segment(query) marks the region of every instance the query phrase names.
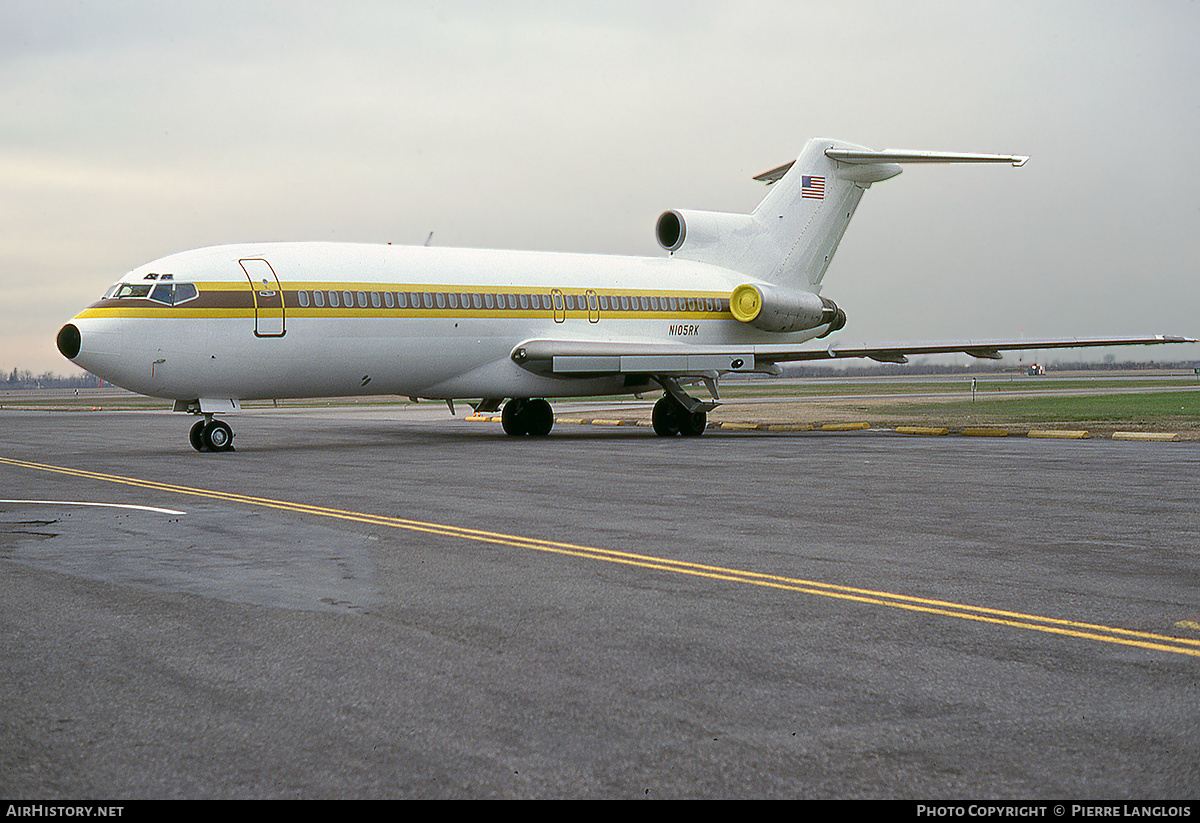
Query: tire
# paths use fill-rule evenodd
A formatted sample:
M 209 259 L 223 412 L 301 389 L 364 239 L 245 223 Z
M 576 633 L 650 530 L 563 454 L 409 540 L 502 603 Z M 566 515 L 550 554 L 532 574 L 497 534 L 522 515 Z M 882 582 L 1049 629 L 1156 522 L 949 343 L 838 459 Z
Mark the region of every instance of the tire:
M 189 434 L 189 440 L 192 447 L 198 452 L 206 451 L 208 447 L 204 437 L 204 430 L 207 422 L 203 420 L 198 420 L 191 428 Z
M 528 434 L 539 437 L 549 435 L 554 423 L 554 417 L 552 408 L 548 401 L 541 399 L 530 400 L 521 415 L 525 420 L 525 427 Z
M 680 417 L 680 432 L 685 436 L 699 436 L 705 431 L 707 423 L 707 416 L 705 412 L 687 413 L 685 410 Z
M 680 433 L 678 420 L 682 409 L 677 402 L 669 395 L 665 395 L 655 403 L 652 413 L 652 425 L 655 433 L 661 436 L 673 436 Z
M 522 399 L 514 398 L 503 406 L 501 418 L 504 431 L 509 435 L 516 436 L 528 434 L 527 419 L 525 412 L 529 401 Z
M 204 427 L 203 438 L 210 451 L 217 452 L 228 451 L 232 449 L 233 434 L 230 426 L 222 421 L 214 420 Z

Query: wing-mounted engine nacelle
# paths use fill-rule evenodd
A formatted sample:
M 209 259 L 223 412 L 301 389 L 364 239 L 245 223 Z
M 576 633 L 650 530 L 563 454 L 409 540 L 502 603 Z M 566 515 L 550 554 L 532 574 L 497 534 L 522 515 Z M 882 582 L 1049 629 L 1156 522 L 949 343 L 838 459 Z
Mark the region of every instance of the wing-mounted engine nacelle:
M 811 292 L 758 284 L 742 284 L 733 290 L 730 299 L 731 312 L 737 320 L 750 324 L 764 331 L 777 332 L 795 332 L 829 326 L 819 337 L 825 336 L 844 327 L 847 316 L 834 302 Z

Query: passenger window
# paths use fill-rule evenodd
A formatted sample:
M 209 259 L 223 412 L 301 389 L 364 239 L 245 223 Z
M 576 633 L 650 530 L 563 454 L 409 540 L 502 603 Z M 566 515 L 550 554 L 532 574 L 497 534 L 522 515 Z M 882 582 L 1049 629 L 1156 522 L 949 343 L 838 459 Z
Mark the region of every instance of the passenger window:
M 383 292 L 383 298 L 385 306 L 390 309 L 395 307 L 395 300 L 393 292 Z
M 381 298 L 379 292 L 371 292 L 371 303 L 372 307 L 377 308 L 381 307 Z
M 447 297 L 449 304 L 450 309 L 458 309 L 458 293 L 450 293 Z
M 324 293 L 320 291 L 314 291 L 313 296 L 314 304 L 318 307 L 324 307 L 325 301 Z
M 433 298 L 431 293 L 423 293 L 423 301 L 425 309 L 429 309 L 433 308 Z
M 493 294 L 488 293 L 484 295 L 484 304 L 487 309 L 491 309 L 494 308 L 495 303 Z
M 297 291 L 297 298 L 298 302 L 301 307 L 308 307 L 310 302 L 307 291 Z
M 444 293 L 435 293 L 436 301 L 438 309 L 444 309 L 446 306 L 446 298 Z

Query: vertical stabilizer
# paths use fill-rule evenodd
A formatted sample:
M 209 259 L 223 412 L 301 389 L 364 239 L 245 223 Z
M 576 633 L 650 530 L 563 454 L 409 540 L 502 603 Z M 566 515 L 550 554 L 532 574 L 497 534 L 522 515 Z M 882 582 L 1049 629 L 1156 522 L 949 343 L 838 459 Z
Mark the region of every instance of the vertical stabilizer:
M 832 139 L 818 138 L 809 140 L 797 160 L 755 177 L 771 186 L 770 191 L 750 215 L 697 211 L 671 210 L 660 216 L 656 230 L 659 244 L 677 256 L 726 267 L 769 284 L 816 293 L 863 193 L 871 184 L 899 175 L 903 163 L 1006 163 L 1021 167 L 1029 158 L 1015 155 L 973 154 L 887 149 L 879 151 Z
M 809 141 L 796 161 L 772 184 L 770 192 L 755 209 L 752 215 L 773 241 L 774 255 L 760 255 L 758 271 L 749 272 L 771 283 L 817 291 L 863 193 L 873 180 L 857 180 L 839 176 L 839 163 L 826 155 L 828 149 L 870 151 L 862 147 L 827 139 L 818 138 Z M 885 165 L 891 167 L 878 169 L 874 179 L 885 179 L 900 172 L 899 166 Z

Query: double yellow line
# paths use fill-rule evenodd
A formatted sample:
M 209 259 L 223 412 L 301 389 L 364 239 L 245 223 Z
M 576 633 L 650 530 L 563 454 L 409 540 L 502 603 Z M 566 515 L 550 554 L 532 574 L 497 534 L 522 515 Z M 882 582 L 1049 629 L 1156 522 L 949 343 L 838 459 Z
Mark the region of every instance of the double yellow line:
M 1200 640 L 1158 634 L 893 593 L 647 555 L 395 517 L 358 512 L 214 490 L 210 490 L 0 457 L 0 464 L 158 491 L 404 530 L 563 555 L 794 592 L 1071 637 L 1200 657 Z

